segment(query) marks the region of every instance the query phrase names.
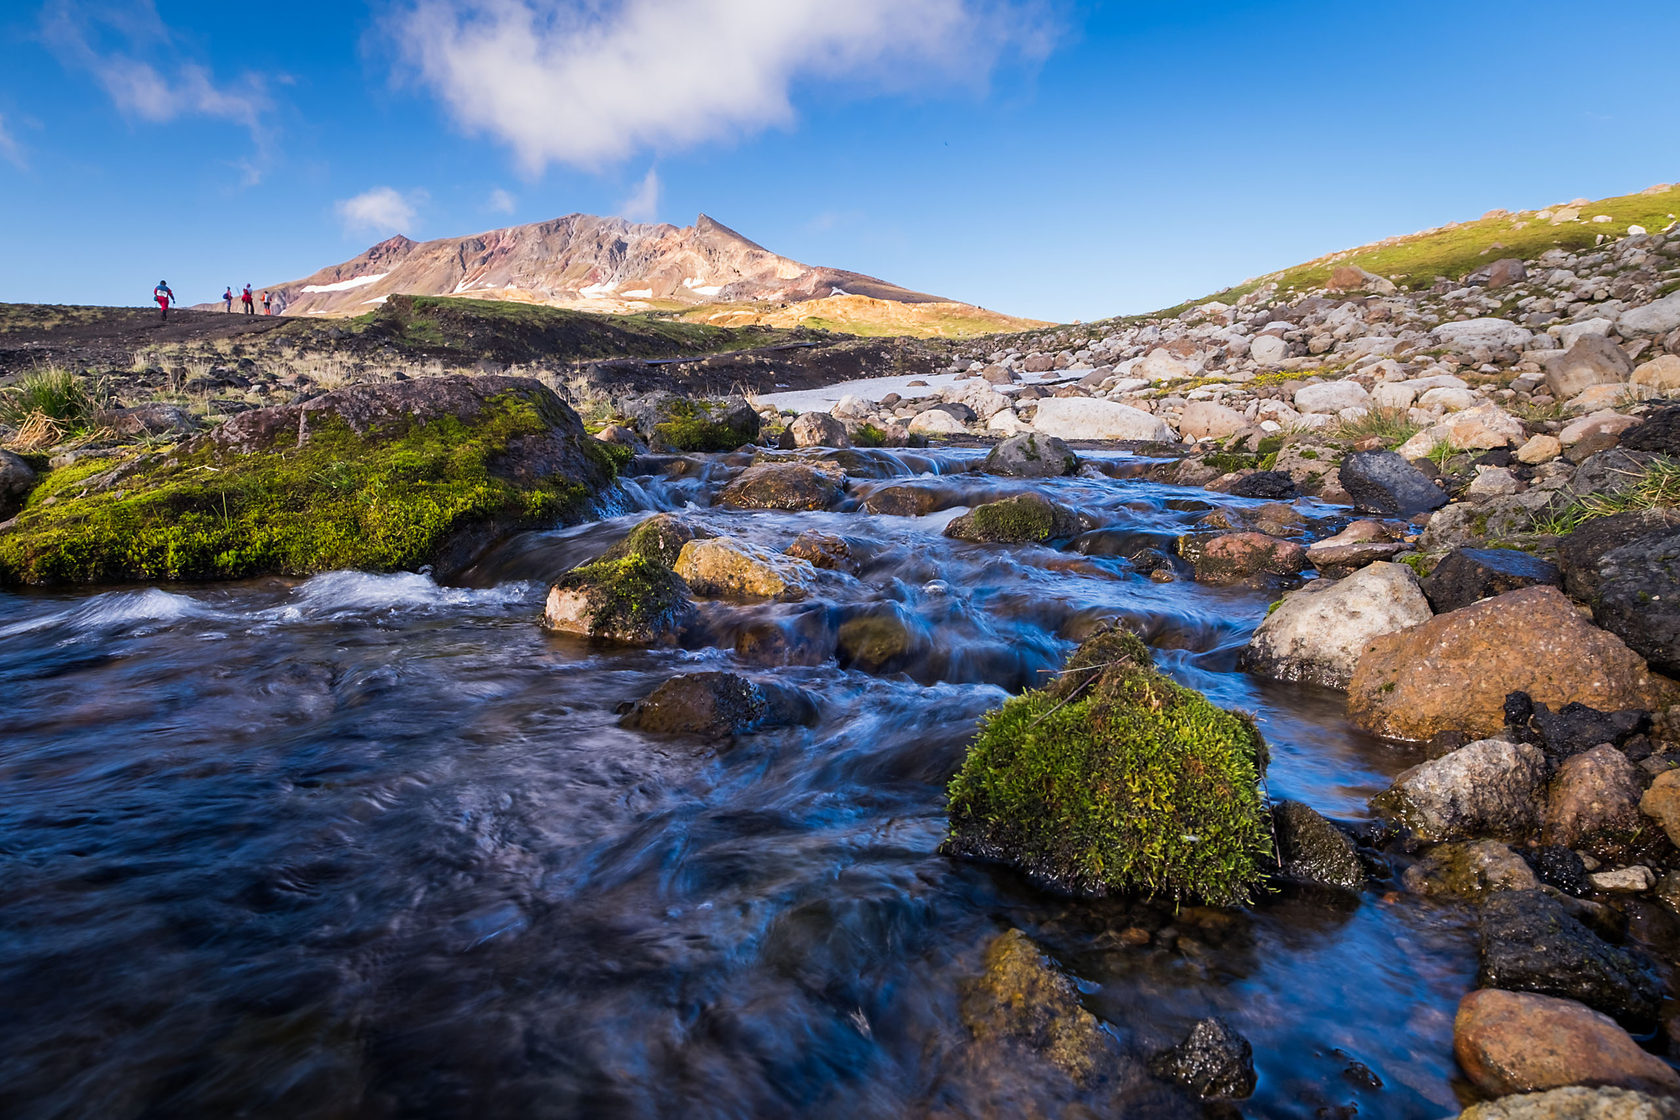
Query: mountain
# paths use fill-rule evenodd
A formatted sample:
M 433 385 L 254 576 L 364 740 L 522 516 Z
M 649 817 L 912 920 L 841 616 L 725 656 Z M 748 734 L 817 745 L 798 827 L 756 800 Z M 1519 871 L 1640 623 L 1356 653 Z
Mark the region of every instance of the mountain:
M 268 287 L 282 295 L 288 315 L 359 315 L 392 294 L 469 296 L 599 311 L 682 310 L 710 304 L 779 304 L 853 295 L 911 305 L 950 302 L 859 273 L 801 263 L 774 253 L 703 214 L 690 227 L 632 223 L 622 219 L 573 214 L 555 220 L 418 243 L 400 235 L 383 241 L 352 259 L 293 282 Z

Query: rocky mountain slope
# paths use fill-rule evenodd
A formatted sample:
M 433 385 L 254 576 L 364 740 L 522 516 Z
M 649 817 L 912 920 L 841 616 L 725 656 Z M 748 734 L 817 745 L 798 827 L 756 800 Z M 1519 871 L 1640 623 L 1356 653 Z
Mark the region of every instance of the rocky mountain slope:
M 419 243 L 402 236 L 391 237 L 352 259 L 296 281 L 268 286 L 283 297 L 288 315 L 359 314 L 393 294 L 473 296 L 608 312 L 682 308 L 715 303 L 786 303 L 846 294 L 910 304 L 949 302 L 855 272 L 800 263 L 772 252 L 703 214 L 690 227 L 632 223 L 623 219 L 574 214 L 550 221 Z

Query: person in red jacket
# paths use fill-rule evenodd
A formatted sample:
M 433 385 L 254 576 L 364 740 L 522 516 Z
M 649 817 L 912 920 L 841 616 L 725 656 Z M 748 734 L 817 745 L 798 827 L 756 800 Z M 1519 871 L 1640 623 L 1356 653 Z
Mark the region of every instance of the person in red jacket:
M 248 283 L 244 288 L 241 296 L 244 312 L 248 315 L 254 314 L 254 299 L 251 285 Z
M 169 306 L 175 296 L 165 280 L 160 280 L 153 292 L 153 296 L 160 308 L 160 320 L 166 320 Z

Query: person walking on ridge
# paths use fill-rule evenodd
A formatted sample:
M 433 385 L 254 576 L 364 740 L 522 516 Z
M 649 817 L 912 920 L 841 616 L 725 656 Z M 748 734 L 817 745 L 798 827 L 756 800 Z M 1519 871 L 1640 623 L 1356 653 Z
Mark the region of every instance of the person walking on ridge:
M 166 281 L 160 280 L 153 292 L 153 296 L 160 308 L 160 320 L 166 321 L 169 305 L 174 296 Z
M 234 297 L 231 286 L 227 286 L 223 297 L 225 305 L 225 309 L 227 313 L 231 313 L 232 305 Z
M 262 294 L 262 304 L 265 316 L 272 316 L 272 298 L 270 292 L 264 291 Z
M 254 314 L 253 295 L 251 286 L 248 282 L 242 292 L 241 298 L 245 315 L 249 315 Z

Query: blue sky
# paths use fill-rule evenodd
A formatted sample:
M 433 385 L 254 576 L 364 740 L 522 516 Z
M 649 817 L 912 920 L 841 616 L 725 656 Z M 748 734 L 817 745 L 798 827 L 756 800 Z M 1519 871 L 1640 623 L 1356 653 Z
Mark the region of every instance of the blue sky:
M 1680 7 L 1671 0 L 1629 0 L 1611 5 L 1420 0 L 1380 6 L 1298 2 L 1084 3 L 1068 0 L 382 0 L 269 4 L 11 0 L 0 14 L 0 238 L 0 301 L 142 304 L 160 276 L 190 302 L 218 297 L 222 285 L 294 280 L 399 230 L 417 239 L 456 235 L 578 211 L 687 223 L 702 210 L 775 251 L 1018 314 L 1063 321 L 1154 309 L 1332 250 L 1501 208 L 1623 193 L 1680 177 L 1680 124 L 1669 44 L 1680 40 Z

